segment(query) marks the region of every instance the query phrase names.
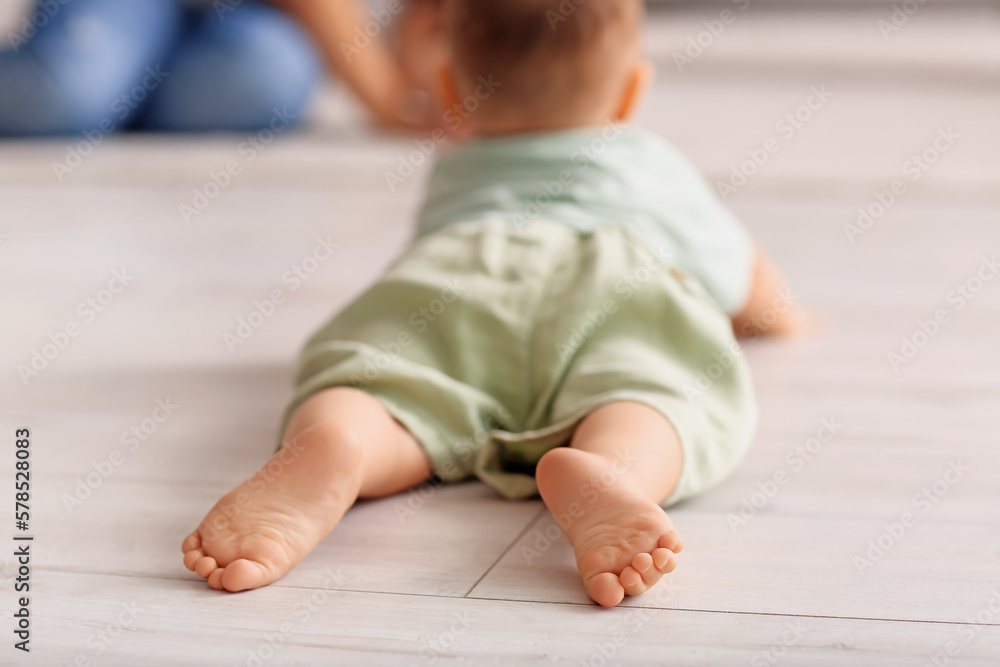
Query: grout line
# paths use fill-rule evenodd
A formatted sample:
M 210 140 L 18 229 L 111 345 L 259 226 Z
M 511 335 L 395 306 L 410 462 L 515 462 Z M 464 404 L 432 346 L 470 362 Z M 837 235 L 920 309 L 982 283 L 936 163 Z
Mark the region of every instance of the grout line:
M 918 619 L 902 619 L 844 616 L 817 614 L 808 614 L 730 610 L 716 610 L 683 608 L 645 607 L 641 605 L 628 605 L 620 609 L 639 609 L 656 611 L 694 613 L 745 615 L 756 616 L 824 619 L 829 620 L 848 620 L 859 621 L 946 625 L 961 626 L 974 625 L 981 626 L 1000 627 L 1000 622 L 981 623 L 977 622 Z M 524 600 L 517 600 L 468 596 L 462 599 L 486 601 L 509 602 L 519 602 L 533 604 L 549 604 L 565 606 L 594 607 L 594 603 L 584 603 L 564 601 Z
M 540 520 L 544 513 L 548 512 L 548 508 L 543 505 L 536 514 L 525 526 L 497 558 L 476 581 L 465 594 L 463 597 L 467 598 L 471 593 L 513 547 L 527 532 L 533 526 Z
M 628 605 L 619 609 L 639 609 L 668 612 L 745 615 L 781 618 L 806 618 L 830 620 L 842 620 L 960 626 L 976 625 L 987 627 L 1000 627 L 1000 621 L 987 623 L 975 622 L 922 619 L 901 619 L 874 617 L 843 616 L 824 614 L 812 614 L 731 610 L 720 610 L 685 608 L 647 607 L 639 605 Z M 598 609 L 594 603 L 588 602 L 512 599 L 470 596 L 467 592 L 464 596 L 439 595 L 423 593 L 380 591 L 338 588 L 326 589 L 304 586 L 282 585 L 275 583 L 259 590 L 274 588 L 285 590 L 323 590 L 331 592 L 414 597 L 451 601 L 462 600 L 523 604 L 537 604 L 578 607 L 591 607 Z M 183 583 L 202 583 L 183 578 L 137 574 L 70 572 L 45 568 L 47 571 L 68 574 L 81 574 L 87 576 L 102 576 L 171 581 Z M 528 527 L 537 522 L 537 516 Z M 525 530 L 519 535 L 518 540 L 524 534 Z

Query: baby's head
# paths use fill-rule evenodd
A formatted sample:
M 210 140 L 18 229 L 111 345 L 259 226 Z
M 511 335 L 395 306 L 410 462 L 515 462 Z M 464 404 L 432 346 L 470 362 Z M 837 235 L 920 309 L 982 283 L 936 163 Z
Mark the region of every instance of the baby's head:
M 642 59 L 640 34 L 643 9 L 642 0 L 450 0 L 448 13 L 452 61 L 445 72 L 443 89 L 449 108 L 473 97 L 477 108 L 468 115 L 467 128 L 479 135 L 500 135 L 573 128 L 626 119 L 632 111 L 651 70 Z M 491 81 L 498 85 L 483 86 L 483 81 Z

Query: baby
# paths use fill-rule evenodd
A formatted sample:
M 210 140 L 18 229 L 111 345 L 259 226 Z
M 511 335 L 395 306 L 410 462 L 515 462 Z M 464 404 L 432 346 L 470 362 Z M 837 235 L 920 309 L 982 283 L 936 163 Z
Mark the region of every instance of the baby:
M 640 51 L 642 1 L 454 0 L 445 6 L 451 57 L 440 86 L 446 108 L 461 110 L 462 133 L 472 138 L 438 160 L 418 222 L 417 239 L 380 280 L 312 337 L 302 355 L 295 396 L 286 414 L 281 448 L 260 471 L 221 499 L 183 543 L 184 563 L 216 589 L 239 591 L 274 583 L 306 556 L 336 525 L 356 500 L 398 493 L 431 478 L 452 483 L 475 475 L 509 499 L 540 495 L 571 542 L 584 587 L 595 602 L 608 607 L 646 591 L 674 569 L 684 541 L 663 509 L 712 487 L 733 469 L 750 443 L 757 415 L 747 368 L 734 334 L 792 333 L 801 318 L 780 295 L 783 286 L 775 270 L 686 161 L 660 138 L 626 125 L 652 72 Z

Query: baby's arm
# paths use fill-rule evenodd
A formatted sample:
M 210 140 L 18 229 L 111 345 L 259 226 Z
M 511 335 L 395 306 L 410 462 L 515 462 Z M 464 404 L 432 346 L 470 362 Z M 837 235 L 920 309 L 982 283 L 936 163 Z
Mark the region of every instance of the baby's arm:
M 738 336 L 746 338 L 757 338 L 761 336 L 777 336 L 788 337 L 800 335 L 813 328 L 817 318 L 802 311 L 797 305 L 798 297 L 792 293 L 786 282 L 774 264 L 759 246 L 755 246 L 755 262 L 750 293 L 743 310 L 732 318 L 734 331 Z

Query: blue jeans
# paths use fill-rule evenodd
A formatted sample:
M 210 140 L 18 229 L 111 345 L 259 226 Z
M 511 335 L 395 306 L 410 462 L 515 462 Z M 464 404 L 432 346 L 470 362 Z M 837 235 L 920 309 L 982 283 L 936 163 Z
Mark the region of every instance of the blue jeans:
M 40 0 L 31 16 L 11 34 L 11 49 L 0 53 L 0 136 L 19 136 L 108 132 L 126 129 L 187 131 L 248 131 L 267 127 L 276 115 L 298 119 L 321 75 L 319 57 L 307 35 L 292 18 L 267 5 L 247 0 L 219 0 L 203 9 L 192 9 L 179 0 Z

